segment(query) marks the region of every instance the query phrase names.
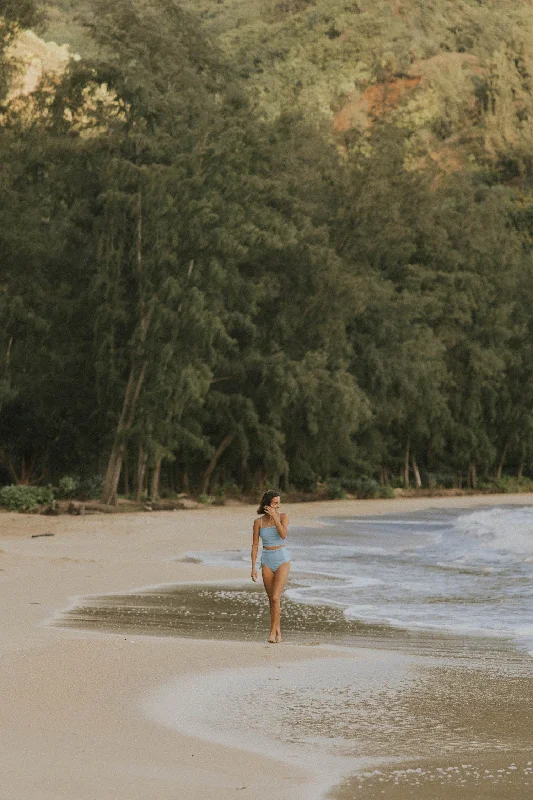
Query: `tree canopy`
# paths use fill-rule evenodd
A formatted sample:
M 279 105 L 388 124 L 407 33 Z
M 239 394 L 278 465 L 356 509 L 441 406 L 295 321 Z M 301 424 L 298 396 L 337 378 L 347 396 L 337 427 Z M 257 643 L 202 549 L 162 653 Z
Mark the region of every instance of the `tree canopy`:
M 196 4 L 164 0 L 94 0 L 75 24 L 90 46 L 59 75 L 46 77 L 24 101 L 8 99 L 13 63 L 9 48 L 20 30 L 39 22 L 32 4 L 3 4 L 2 75 L 0 247 L 0 481 L 57 483 L 66 475 L 101 489 L 104 502 L 113 503 L 119 493 L 157 497 L 162 493 L 251 491 L 271 483 L 312 491 L 320 482 L 351 489 L 370 479 L 386 484 L 478 483 L 480 479 L 531 474 L 533 447 L 531 282 L 533 225 L 528 126 L 531 87 L 521 3 L 505 21 L 495 5 L 437 3 L 430 13 L 415 2 L 403 2 L 401 14 L 378 16 L 383 4 L 355 8 L 321 2 Z M 48 23 L 69 20 L 79 4 L 64 1 Z M 398 81 L 416 78 L 418 89 L 400 96 Z M 320 83 L 333 77 L 334 52 L 342 91 Z M 338 114 L 350 104 L 351 123 L 342 127 Z

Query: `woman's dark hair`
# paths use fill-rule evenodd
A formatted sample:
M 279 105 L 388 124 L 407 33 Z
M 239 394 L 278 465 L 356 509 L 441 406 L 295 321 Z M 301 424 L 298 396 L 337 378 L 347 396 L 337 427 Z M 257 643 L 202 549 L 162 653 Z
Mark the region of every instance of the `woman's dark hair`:
M 258 514 L 265 514 L 265 507 L 270 505 L 272 501 L 275 497 L 279 497 L 280 495 L 279 491 L 275 490 L 268 490 L 264 492 L 264 493 L 261 499 L 259 507 L 257 511 Z

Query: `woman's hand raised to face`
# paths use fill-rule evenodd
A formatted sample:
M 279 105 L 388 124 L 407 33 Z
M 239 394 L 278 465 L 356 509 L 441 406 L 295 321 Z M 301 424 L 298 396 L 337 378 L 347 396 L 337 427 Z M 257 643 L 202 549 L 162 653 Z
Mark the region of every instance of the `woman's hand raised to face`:
M 280 516 L 279 511 L 271 506 L 267 506 L 266 505 L 265 510 L 270 517 L 276 522 L 280 522 Z

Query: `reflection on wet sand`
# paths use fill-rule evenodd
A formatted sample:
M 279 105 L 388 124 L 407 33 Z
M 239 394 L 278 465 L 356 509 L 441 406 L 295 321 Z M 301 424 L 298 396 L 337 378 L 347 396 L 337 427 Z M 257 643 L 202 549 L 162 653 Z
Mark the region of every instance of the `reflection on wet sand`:
M 247 641 L 264 641 L 269 630 L 269 616 L 267 599 L 262 586 L 246 586 L 232 581 L 221 584 L 186 584 L 142 590 L 134 593 L 82 598 L 79 604 L 57 616 L 54 625 L 136 634 Z M 504 640 L 454 636 L 420 630 L 414 631 L 399 630 L 386 625 L 365 623 L 345 617 L 341 609 L 333 606 L 302 604 L 285 597 L 282 601 L 282 627 L 285 641 L 300 644 L 331 644 L 399 649 L 432 656 L 436 654 L 470 658 L 473 653 L 482 654 L 485 660 L 501 659 L 502 654 L 513 660 L 523 661 L 523 655 L 510 652 Z

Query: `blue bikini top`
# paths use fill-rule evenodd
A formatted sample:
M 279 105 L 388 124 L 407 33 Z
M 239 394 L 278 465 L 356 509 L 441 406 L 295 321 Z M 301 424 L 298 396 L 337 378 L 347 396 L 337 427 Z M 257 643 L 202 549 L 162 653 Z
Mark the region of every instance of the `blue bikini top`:
M 263 546 L 269 547 L 282 545 L 286 545 L 286 540 L 281 537 L 278 532 L 276 526 L 268 526 L 264 527 L 260 527 L 260 536 L 262 540 Z

